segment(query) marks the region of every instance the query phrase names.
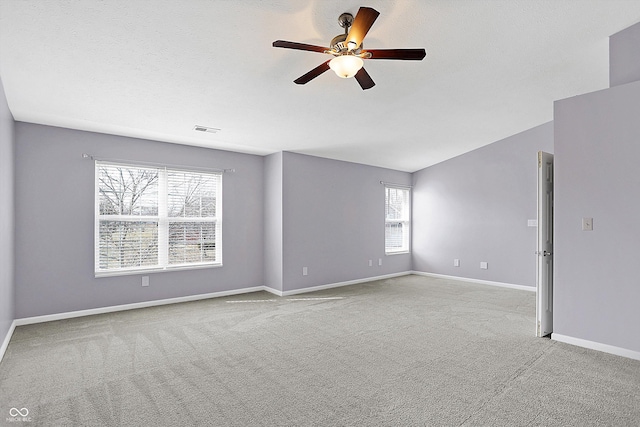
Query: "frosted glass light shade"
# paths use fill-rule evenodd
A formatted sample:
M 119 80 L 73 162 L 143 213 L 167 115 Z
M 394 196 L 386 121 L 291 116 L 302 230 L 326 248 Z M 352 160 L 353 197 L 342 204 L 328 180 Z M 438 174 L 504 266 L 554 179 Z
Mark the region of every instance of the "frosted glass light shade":
M 342 55 L 334 58 L 328 63 L 330 67 L 339 77 L 344 78 L 351 78 L 362 68 L 364 64 L 363 60 L 359 57 L 352 55 Z

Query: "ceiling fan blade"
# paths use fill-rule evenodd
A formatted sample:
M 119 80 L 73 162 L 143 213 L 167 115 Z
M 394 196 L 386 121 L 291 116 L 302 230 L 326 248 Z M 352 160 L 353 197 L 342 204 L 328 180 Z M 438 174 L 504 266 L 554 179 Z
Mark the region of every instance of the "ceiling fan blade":
M 306 44 L 281 40 L 273 41 L 272 47 L 276 47 L 308 51 L 323 53 L 330 48 L 319 46 Z
M 426 55 L 425 49 L 373 49 L 362 52 L 365 53 L 370 53 L 371 55 L 370 59 L 378 59 L 401 60 L 422 60 Z
M 361 45 L 364 38 L 371 27 L 379 15 L 379 12 L 372 8 L 366 7 L 360 7 L 360 8 L 352 24 L 348 35 L 344 43 L 349 46 L 349 50 L 353 50 L 357 48 Z M 356 45 L 351 44 L 352 42 Z
M 358 82 L 363 90 L 366 90 L 371 88 L 376 85 L 375 84 L 375 83 L 370 76 L 363 67 L 355 74 L 354 78 L 355 77 Z
M 329 64 L 330 60 L 328 60 L 321 64 L 307 73 L 295 80 L 294 79 L 294 83 L 302 85 L 307 83 L 321 74 L 330 69 Z

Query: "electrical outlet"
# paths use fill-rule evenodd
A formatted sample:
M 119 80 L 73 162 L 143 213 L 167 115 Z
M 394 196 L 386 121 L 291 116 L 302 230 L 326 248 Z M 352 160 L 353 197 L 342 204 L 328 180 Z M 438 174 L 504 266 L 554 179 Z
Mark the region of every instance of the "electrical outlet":
M 148 287 L 149 285 L 149 276 L 142 276 L 142 287 Z
M 371 259 L 368 261 L 369 268 L 370 267 L 372 267 L 373 263 Z
M 488 269 L 488 263 L 486 262 L 480 262 L 480 268 L 483 269 Z
M 381 266 L 382 266 L 382 258 L 379 258 L 378 265 Z
M 460 265 L 460 260 L 458 259 L 454 259 L 453 263 L 454 267 L 459 267 Z
M 303 276 L 307 276 L 308 274 L 308 269 L 307 267 L 303 267 L 302 270 L 302 274 Z

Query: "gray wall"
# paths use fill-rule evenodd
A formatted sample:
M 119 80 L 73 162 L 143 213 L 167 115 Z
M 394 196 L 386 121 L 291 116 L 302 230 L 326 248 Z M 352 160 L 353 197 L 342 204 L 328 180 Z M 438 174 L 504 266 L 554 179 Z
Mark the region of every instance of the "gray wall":
M 609 89 L 555 102 L 555 218 L 554 333 L 624 348 L 640 352 L 640 277 L 638 273 L 638 258 L 640 254 L 640 175 L 637 170 L 640 154 L 640 81 Z M 582 217 L 593 217 L 593 231 L 581 231 Z
M 413 232 L 413 269 L 418 271 L 535 287 L 535 272 L 536 228 L 527 226 L 528 219 L 537 219 L 537 151 L 553 152 L 553 122 L 542 125 L 414 173 Z M 480 261 L 488 262 L 488 270 L 480 269 Z M 460 259 L 460 267 L 453 267 L 453 259 Z
M 640 22 L 630 27 L 611 36 L 609 40 L 610 72 L 610 85 L 611 87 L 640 80 Z
M 265 157 L 264 168 L 264 189 L 265 207 L 264 211 L 265 217 L 264 221 L 265 225 L 264 252 L 264 285 L 271 288 L 281 291 L 283 290 L 283 243 L 282 239 L 283 221 L 283 196 L 282 192 L 283 186 L 283 153 L 279 152 Z
M 8 107 L 2 82 L 0 79 L 0 344 L 2 343 L 14 319 L 14 225 L 15 215 L 14 192 L 14 121 Z
M 16 127 L 16 262 L 15 266 L 16 296 L 15 316 L 19 318 L 236 289 L 262 285 L 263 271 L 263 157 L 257 156 L 65 129 L 17 122 Z M 150 274 L 150 287 L 141 288 L 141 275 L 94 278 L 94 162 L 82 158 L 82 153 L 89 153 L 98 157 L 215 168 L 235 168 L 236 172 L 224 175 L 223 231 L 224 267 Z
M 407 271 L 411 270 L 411 254 L 385 256 L 384 239 L 384 187 L 380 181 L 410 185 L 411 174 L 392 170 L 286 152 L 283 156 L 283 290 L 286 291 Z M 308 269 L 308 276 L 302 276 L 302 270 L 305 265 Z M 373 266 L 369 267 L 368 259 L 373 260 Z M 382 259 L 383 265 L 379 266 L 377 260 Z

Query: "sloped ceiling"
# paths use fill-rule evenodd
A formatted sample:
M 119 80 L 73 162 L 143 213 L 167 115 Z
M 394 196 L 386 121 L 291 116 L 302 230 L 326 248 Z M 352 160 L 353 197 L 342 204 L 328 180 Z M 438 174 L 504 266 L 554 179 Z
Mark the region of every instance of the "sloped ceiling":
M 420 169 L 552 120 L 553 101 L 608 87 L 608 37 L 640 20 L 639 0 L 406 0 L 402 1 L 274 0 L 211 1 L 199 0 L 76 0 L 1 0 L 0 5 L 0 75 L 15 120 L 264 155 L 284 150 L 408 171 Z M 342 32 L 336 20 L 343 11 L 356 14 L 359 6 L 370 6 L 382 13 L 365 39 L 366 48 L 427 48 L 427 57 L 422 61 L 366 61 L 365 66 L 377 86 L 363 92 L 354 79 L 340 79 L 329 71 L 302 87 L 292 81 L 329 58 L 322 54 L 273 48 L 271 42 L 280 39 L 327 46 L 332 37 Z M 222 129 L 217 134 L 194 132 L 195 124 Z

